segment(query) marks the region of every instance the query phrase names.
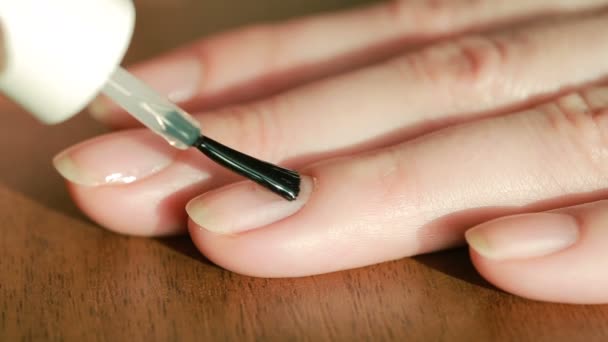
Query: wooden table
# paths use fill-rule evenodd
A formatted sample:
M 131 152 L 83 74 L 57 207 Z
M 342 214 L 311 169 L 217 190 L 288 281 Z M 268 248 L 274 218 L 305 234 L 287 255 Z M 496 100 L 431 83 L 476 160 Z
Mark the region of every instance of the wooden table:
M 60 178 L 51 167 L 50 160 L 55 153 L 71 144 L 101 132 L 100 126 L 85 116 L 55 128 L 43 127 L 13 109 L 1 114 L 0 139 L 0 341 L 80 341 L 263 340 L 332 340 L 509 341 L 608 341 L 608 306 L 587 307 L 544 304 L 520 299 L 492 288 L 477 275 L 467 259 L 466 251 L 460 250 L 389 263 L 357 270 L 300 279 L 270 280 L 245 277 L 222 270 L 205 260 L 186 237 L 157 240 L 118 236 L 99 228 L 81 215 L 71 202 Z M 129 60 L 141 59 L 203 34 L 258 20 L 274 19 L 352 5 L 350 0 L 140 0 L 139 25 Z

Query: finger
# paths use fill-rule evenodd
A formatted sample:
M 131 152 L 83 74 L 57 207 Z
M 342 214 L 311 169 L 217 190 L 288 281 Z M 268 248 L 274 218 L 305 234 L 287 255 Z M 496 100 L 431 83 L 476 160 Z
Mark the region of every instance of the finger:
M 209 192 L 189 203 L 188 211 L 192 220 L 190 230 L 194 242 L 207 257 L 225 268 L 249 275 L 269 277 L 302 276 L 357 267 L 455 246 L 462 243 L 465 229 L 495 217 L 576 204 L 583 201 L 600 199 L 608 185 L 607 139 L 608 135 L 608 99 L 605 92 L 589 92 L 566 97 L 557 102 L 528 111 L 457 126 L 393 147 L 314 165 L 301 171 L 308 176 L 303 183 L 303 194 L 295 203 L 278 200 L 248 183 L 241 183 Z
M 527 105 L 538 97 L 551 96 L 569 86 L 585 83 L 608 74 L 608 29 L 605 24 L 608 14 L 541 25 L 489 36 L 467 37 L 457 41 L 440 44 L 413 54 L 408 54 L 385 63 L 312 84 L 253 104 L 229 108 L 213 113 L 224 120 L 224 126 L 233 126 L 233 134 L 239 137 L 234 145 L 262 158 L 278 161 L 296 158 L 312 160 L 325 157 L 339 150 L 342 154 L 392 144 L 450 124 Z M 202 126 L 207 134 L 213 135 L 215 127 Z M 337 134 L 336 127 L 349 127 Z M 227 134 L 227 143 L 234 139 Z M 257 143 L 262 136 L 264 141 Z
M 365 8 L 295 20 L 273 25 L 261 25 L 208 38 L 170 53 L 164 56 L 133 67 L 133 72 L 173 100 L 182 104 L 188 109 L 198 110 L 243 101 L 270 94 L 285 88 L 386 57 L 413 43 L 422 43 L 447 35 L 532 16 L 548 12 L 567 12 L 591 8 L 606 3 L 606 0 L 565 0 L 561 1 L 547 0 L 526 1 L 522 0 L 497 2 L 489 0 L 479 1 L 458 0 L 454 1 L 416 1 L 394 0 Z M 91 114 L 103 121 L 117 127 L 135 126 L 136 122 L 104 98 L 91 105 Z
M 558 210 L 553 212 L 522 215 L 507 217 L 485 223 L 467 232 L 467 239 L 471 246 L 471 256 L 479 272 L 491 282 L 507 291 L 525 297 L 545 301 L 581 304 L 593 304 L 608 303 L 608 275 L 605 271 L 608 266 L 608 253 L 606 249 L 608 242 L 608 231 L 606 227 L 608 220 L 608 201 L 602 201 Z
M 265 160 L 297 166 L 321 158 L 358 152 L 399 142 L 438 127 L 495 111 L 497 107 L 520 106 L 539 95 L 557 92 L 568 84 L 582 82 L 608 71 L 608 51 L 601 48 L 606 40 L 604 16 L 581 21 L 567 22 L 561 25 L 525 30 L 519 37 L 501 45 L 509 52 L 499 62 L 495 62 L 496 45 L 483 40 L 477 50 L 467 45 L 446 45 L 403 60 L 400 65 L 410 65 L 412 69 L 395 75 L 393 62 L 309 86 L 260 103 L 199 116 L 206 134 L 235 148 Z M 190 195 L 206 191 L 230 179 L 223 173 L 211 172 L 209 164 L 197 153 L 188 153 L 173 161 L 170 168 L 163 168 L 162 176 L 158 172 L 128 186 L 91 186 L 86 176 L 78 178 L 69 170 L 78 169 L 84 174 L 99 173 L 98 166 L 89 164 L 88 160 L 101 160 L 116 173 L 128 175 L 134 173 L 132 163 L 136 164 L 150 154 L 134 153 L 123 147 L 125 135 L 109 135 L 71 150 L 61 156 L 91 156 L 86 158 L 76 157 L 70 158 L 79 167 L 59 167 L 67 178 L 86 187 L 75 187 L 74 192 L 80 204 L 102 225 L 115 230 L 136 234 L 160 234 L 177 232 L 184 229 L 184 207 Z M 134 204 L 127 199 L 141 196 L 156 204 L 142 209 L 140 219 L 135 224 L 130 215 L 117 215 L 104 206 L 107 201 L 129 207 Z M 413 60 L 428 60 L 423 68 L 435 73 L 417 72 Z M 475 69 L 466 68 L 471 62 L 471 50 L 480 62 Z M 179 188 L 166 179 L 177 179 L 181 182 Z M 479 44 L 476 39 L 467 44 Z M 200 179 L 201 175 L 206 175 L 205 182 Z M 335 127 L 349 127 L 342 131 Z

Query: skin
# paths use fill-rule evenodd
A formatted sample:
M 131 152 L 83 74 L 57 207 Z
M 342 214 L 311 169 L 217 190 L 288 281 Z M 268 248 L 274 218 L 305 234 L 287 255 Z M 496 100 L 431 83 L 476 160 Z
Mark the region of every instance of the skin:
M 390 1 L 366 8 L 238 30 L 210 37 L 133 67 L 133 72 L 195 114 L 208 136 L 251 155 L 300 170 L 305 177 L 303 196 L 289 204 L 211 164 L 195 151 L 177 152 L 163 144 L 103 98 L 90 107 L 95 117 L 121 131 L 90 140 L 59 154 L 54 163 L 67 179 L 70 192 L 83 211 L 101 225 L 119 233 L 150 236 L 189 233 L 199 250 L 219 265 L 239 273 L 263 277 L 296 277 L 358 267 L 461 245 L 468 240 L 472 259 L 480 273 L 497 286 L 518 295 L 539 300 L 573 303 L 608 303 L 608 243 L 606 190 L 608 185 L 608 86 L 601 82 L 608 74 L 608 13 L 600 10 L 608 1 L 593 0 L 433 1 Z M 177 66 L 189 66 L 188 77 L 168 79 Z

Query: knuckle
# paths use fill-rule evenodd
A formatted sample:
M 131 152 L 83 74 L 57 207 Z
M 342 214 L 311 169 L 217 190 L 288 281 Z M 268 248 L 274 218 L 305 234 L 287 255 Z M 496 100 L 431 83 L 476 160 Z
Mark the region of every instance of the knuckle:
M 608 107 L 604 106 L 595 107 L 591 104 L 587 96 L 587 92 L 576 92 L 563 97 L 553 103 L 539 107 L 539 109 L 545 116 L 548 122 L 549 126 L 557 136 L 565 141 L 567 147 L 574 151 L 576 158 L 580 158 L 585 162 L 594 170 L 604 177 L 608 171 Z
M 425 49 L 417 53 L 411 54 L 395 61 L 401 75 L 414 73 L 418 79 L 424 82 L 430 82 L 434 85 L 464 86 L 468 88 L 475 88 L 484 87 L 501 76 L 504 67 L 512 57 L 512 45 L 509 41 L 499 38 L 478 36 L 480 37 L 469 37 L 452 42 L 442 44 Z
M 502 73 L 503 66 L 508 62 L 511 47 L 503 41 L 494 37 L 485 37 L 479 36 L 465 38 L 457 42 L 453 53 L 445 63 L 444 67 L 449 70 L 456 81 L 464 82 L 472 86 L 479 86 L 484 85 L 500 76 Z
M 403 152 L 402 147 L 394 146 L 370 154 L 367 160 L 364 160 L 365 165 L 371 165 L 373 169 L 365 171 L 374 181 L 374 187 L 376 190 L 376 202 L 380 203 L 405 205 L 413 207 L 420 207 L 420 193 L 417 189 L 418 180 L 415 167 L 410 163 Z

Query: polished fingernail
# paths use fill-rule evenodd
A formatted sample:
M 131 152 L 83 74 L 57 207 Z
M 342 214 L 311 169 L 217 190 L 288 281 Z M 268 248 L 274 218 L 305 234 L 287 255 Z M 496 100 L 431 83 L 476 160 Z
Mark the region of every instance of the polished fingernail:
M 184 57 L 163 62 L 152 62 L 136 68 L 132 71 L 134 75 L 159 92 L 167 96 L 170 101 L 177 103 L 181 103 L 186 102 L 196 96 L 200 88 L 203 71 L 202 65 L 198 59 L 191 57 Z M 105 120 L 108 115 L 112 112 L 118 110 L 118 106 L 114 104 L 106 97 L 100 96 L 91 103 L 88 109 L 91 115 L 100 120 Z
M 112 134 L 93 139 L 70 148 L 54 157 L 53 163 L 58 172 L 66 179 L 77 184 L 87 186 L 96 186 L 112 184 L 128 184 L 161 171 L 172 163 L 177 152 L 169 146 L 161 139 L 144 130 L 121 132 Z
M 466 237 L 468 244 L 479 254 L 487 258 L 497 260 L 505 260 L 528 259 L 550 255 L 561 251 L 570 247 L 577 242 L 579 235 L 579 225 L 573 217 L 567 215 L 552 213 L 539 213 L 537 214 L 527 214 L 503 218 L 485 223 L 468 231 Z
M 243 182 L 210 192 L 191 201 L 187 206 L 187 211 L 191 219 L 202 228 L 218 234 L 235 234 L 256 229 L 284 219 L 296 213 L 302 209 L 310 198 L 314 185 L 313 180 L 309 177 L 303 176 L 300 194 L 296 200 L 288 201 L 252 182 Z

